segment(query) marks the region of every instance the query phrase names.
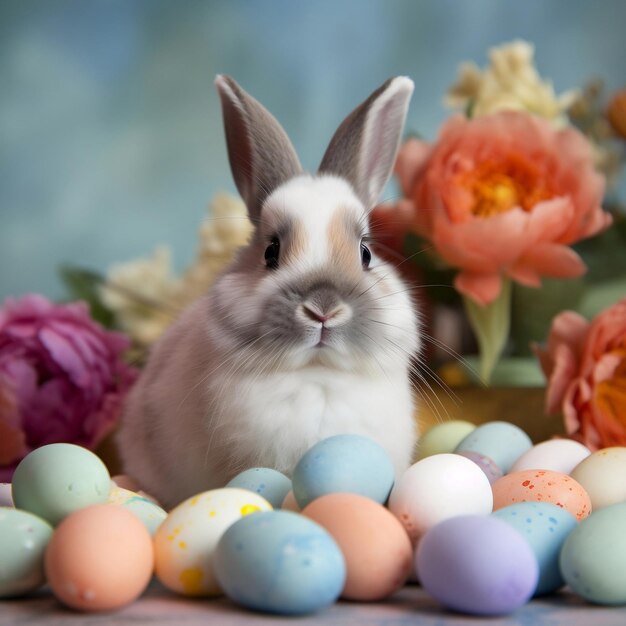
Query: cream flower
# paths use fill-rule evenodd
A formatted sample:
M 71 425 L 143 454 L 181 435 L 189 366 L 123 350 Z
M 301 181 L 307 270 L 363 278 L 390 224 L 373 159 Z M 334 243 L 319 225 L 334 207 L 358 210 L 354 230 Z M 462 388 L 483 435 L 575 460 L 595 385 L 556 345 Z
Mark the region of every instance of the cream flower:
M 444 103 L 453 108 L 464 108 L 469 111 L 471 118 L 491 114 L 501 110 L 513 110 L 526 111 L 553 121 L 559 125 L 565 124 L 565 112 L 573 102 L 577 95 L 577 91 L 569 91 L 557 96 L 551 82 L 543 80 L 538 73 L 534 64 L 534 47 L 526 41 L 518 40 L 489 50 L 490 65 L 482 71 L 474 63 L 466 62 L 460 65 L 457 82 L 450 87 Z

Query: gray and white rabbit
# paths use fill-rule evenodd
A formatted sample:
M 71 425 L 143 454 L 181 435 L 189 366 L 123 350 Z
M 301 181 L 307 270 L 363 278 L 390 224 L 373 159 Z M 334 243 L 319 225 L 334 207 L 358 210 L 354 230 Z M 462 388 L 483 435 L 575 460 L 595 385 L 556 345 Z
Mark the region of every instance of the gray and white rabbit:
M 255 228 L 250 241 L 206 294 L 184 311 L 154 347 L 140 379 L 128 397 L 117 442 L 126 472 L 168 508 L 196 493 L 222 486 L 241 470 L 255 466 L 272 467 L 289 475 L 302 454 L 319 440 L 342 432 L 370 436 L 388 451 L 398 474 L 410 465 L 417 436 L 410 376 L 411 359 L 420 349 L 418 317 L 407 289 L 393 268 L 371 252 L 368 217 L 392 171 L 414 83 L 406 77 L 390 78 L 343 121 L 330 143 L 316 175 L 305 173 L 284 130 L 270 113 L 229 77 L 220 75 L 214 80 L 221 99 L 229 158 L 234 179 Z

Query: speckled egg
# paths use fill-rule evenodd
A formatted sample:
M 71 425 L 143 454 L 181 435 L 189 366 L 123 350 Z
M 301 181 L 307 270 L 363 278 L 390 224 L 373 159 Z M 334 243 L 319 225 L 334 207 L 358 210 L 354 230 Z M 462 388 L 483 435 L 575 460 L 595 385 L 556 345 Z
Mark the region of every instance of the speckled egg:
M 394 481 L 394 467 L 388 454 L 380 445 L 368 437 L 352 434 L 342 434 L 324 439 L 313 446 L 305 453 L 294 469 L 292 480 L 294 495 L 301 509 L 318 497 L 331 493 L 343 492 L 354 493 L 370 498 L 381 504 L 386 502 Z
M 31 452 L 21 461 L 14 472 L 12 485 L 13 499 L 16 507 L 31 512 L 55 525 L 71 513 L 87 506 L 106 502 L 110 491 L 111 481 L 108 470 L 98 456 L 84 448 L 73 444 L 58 443 L 43 446 Z
M 463 451 L 455 453 L 466 458 L 474 462 L 486 475 L 490 483 L 492 483 L 502 477 L 503 473 L 502 471 L 491 458 L 477 452 L 469 451 Z
M 579 442 L 567 439 L 552 439 L 536 445 L 519 457 L 510 470 L 512 472 L 530 469 L 539 469 L 556 471 L 561 473 L 568 474 L 585 458 L 590 455 L 590 450 Z
M 433 455 L 419 461 L 410 467 L 395 484 L 390 496 L 388 504 L 390 511 L 401 521 L 413 543 L 430 528 L 441 521 L 454 516 L 469 514 L 489 514 L 492 510 L 493 497 L 490 483 L 484 472 L 472 461 L 457 454 L 446 453 Z
M 231 487 L 250 490 L 266 499 L 276 509 L 280 508 L 287 494 L 291 489 L 291 480 L 283 474 L 275 469 L 262 467 L 255 467 L 242 472 L 229 481 L 226 487 Z
M 52 534 L 53 530 L 49 523 L 28 512 L 6 507 L 0 507 L 0 598 L 16 596 L 32 591 L 44 583 L 44 553 Z
M 420 436 L 418 443 L 418 460 L 436 454 L 453 452 L 461 441 L 476 428 L 476 425 L 467 421 L 459 420 L 451 420 L 436 425 L 430 428 Z
M 579 521 L 589 515 L 592 509 L 591 501 L 588 494 L 580 484 L 568 475 L 548 470 L 525 470 L 518 472 L 514 472 L 502 477 L 492 485 L 494 511 L 514 503 L 538 501 L 551 503 L 570 512 Z
M 108 503 L 122 506 L 135 514 L 144 525 L 152 537 L 161 523 L 167 518 L 167 512 L 152 501 L 136 493 L 120 487 L 113 486 L 109 495 Z
M 462 440 L 454 451 L 459 452 L 477 452 L 492 459 L 505 475 L 508 472 L 517 459 L 524 453 L 532 447 L 532 441 L 523 430 L 511 423 L 502 421 L 494 421 L 480 425 Z
M 530 546 L 520 533 L 505 522 L 490 515 L 480 516 L 471 515 L 448 519 L 431 528 L 421 539 L 416 551 L 416 565 L 418 577 L 425 590 L 445 606 L 457 611 L 478 615 L 499 615 L 513 612 L 530 599 L 536 587 L 539 570 L 536 558 Z
M 493 515 L 509 524 L 519 532 L 527 540 L 537 559 L 539 567 L 539 578 L 534 595 L 551 593 L 563 586 L 564 581 L 559 568 L 559 557 L 561 549 L 567 537 L 577 525 L 576 519 L 566 510 L 547 502 L 522 502 L 505 507 L 494 512 Z
M 171 511 L 165 520 L 159 527 L 154 537 L 155 549 L 155 572 L 161 583 L 173 591 L 188 596 L 214 596 L 222 593 L 214 574 L 212 564 L 214 551 L 220 538 L 227 528 L 242 517 L 261 511 L 273 510 L 271 504 L 259 495 L 247 490 L 235 488 L 224 488 L 205 492 L 187 499 Z
M 581 522 L 571 533 L 566 540 L 560 555 L 560 566 L 564 579 L 574 592 L 590 602 L 608 605 L 626 605 L 626 577 L 624 573 L 626 563 L 626 502 L 603 507 Z
M 571 472 L 571 476 L 583 486 L 590 496 L 594 511 L 601 508 L 626 501 L 626 447 L 610 447 L 595 452 L 580 462 Z
M 337 599 L 344 585 L 346 570 L 343 556 L 335 541 L 322 527 L 306 517 L 287 511 L 268 511 L 242 518 L 227 529 L 218 543 L 213 559 L 215 573 L 221 587 L 232 600 L 248 608 L 260 611 L 288 615 L 298 615 L 313 612 L 331 604 Z

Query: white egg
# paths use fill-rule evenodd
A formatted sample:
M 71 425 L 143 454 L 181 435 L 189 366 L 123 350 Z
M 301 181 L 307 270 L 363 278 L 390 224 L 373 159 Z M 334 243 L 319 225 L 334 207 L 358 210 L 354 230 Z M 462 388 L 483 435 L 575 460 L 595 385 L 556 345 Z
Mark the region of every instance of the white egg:
M 568 474 L 584 459 L 592 453 L 586 446 L 576 441 L 567 439 L 554 439 L 539 443 L 520 456 L 511 468 L 509 473 L 531 469 L 550 470 Z
M 626 447 L 620 447 L 616 446 L 599 450 L 588 456 L 572 470 L 571 475 L 588 492 L 594 511 L 610 505 L 626 502 Z

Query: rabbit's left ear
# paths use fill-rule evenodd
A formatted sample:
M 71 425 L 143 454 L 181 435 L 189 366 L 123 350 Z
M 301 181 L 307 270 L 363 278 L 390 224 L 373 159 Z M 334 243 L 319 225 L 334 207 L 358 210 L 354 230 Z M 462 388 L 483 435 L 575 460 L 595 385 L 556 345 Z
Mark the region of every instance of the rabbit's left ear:
M 332 174 L 342 177 L 350 183 L 368 211 L 373 208 L 390 176 L 399 147 L 409 103 L 414 87 L 413 81 L 407 77 L 396 77 L 390 79 L 374 92 L 347 117 L 338 128 L 327 149 L 319 168 L 319 174 Z

